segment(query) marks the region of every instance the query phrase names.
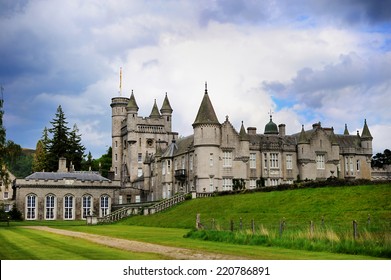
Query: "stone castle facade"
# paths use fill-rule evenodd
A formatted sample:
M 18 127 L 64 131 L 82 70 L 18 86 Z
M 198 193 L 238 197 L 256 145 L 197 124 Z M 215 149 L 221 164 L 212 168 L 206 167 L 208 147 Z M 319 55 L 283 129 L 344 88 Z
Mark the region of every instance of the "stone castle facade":
M 119 204 L 135 202 L 160 200 L 184 192 L 207 193 L 227 191 L 237 187 L 244 187 L 248 189 L 281 184 L 290 184 L 297 180 L 324 180 L 330 177 L 350 179 L 371 179 L 372 136 L 365 120 L 361 135 L 350 135 L 346 126 L 343 134 L 336 134 L 333 128 L 322 127 L 321 123 L 315 123 L 309 131 L 302 127 L 301 131 L 291 135 L 286 135 L 285 124 L 276 125 L 270 115 L 270 121 L 265 125 L 263 133 L 258 133 L 256 127 L 245 128 L 243 123 L 237 131 L 227 116 L 223 124 L 218 121 L 205 84 L 205 91 L 198 112 L 192 125 L 194 133 L 186 137 L 178 137 L 178 133 L 172 131 L 172 110 L 167 94 L 159 111 L 155 100 L 149 117 L 143 117 L 138 114 L 139 109 L 133 91 L 130 98 L 120 97 L 112 98 L 112 156 L 113 180 L 121 183 L 121 190 L 118 200 Z

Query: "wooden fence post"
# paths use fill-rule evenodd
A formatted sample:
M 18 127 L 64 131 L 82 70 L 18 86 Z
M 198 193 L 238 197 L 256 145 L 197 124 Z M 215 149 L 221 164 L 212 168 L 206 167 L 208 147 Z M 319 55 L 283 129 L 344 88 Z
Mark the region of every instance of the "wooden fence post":
M 358 227 L 357 223 L 354 219 L 353 221 L 353 236 L 354 240 L 356 240 L 358 236 L 358 230 L 357 232 Z
M 253 218 L 252 220 L 251 226 L 252 228 L 252 233 L 254 236 L 255 232 L 255 222 Z
M 284 218 L 281 222 L 280 220 L 280 223 L 279 232 L 281 238 L 284 230 L 285 224 L 285 220 Z

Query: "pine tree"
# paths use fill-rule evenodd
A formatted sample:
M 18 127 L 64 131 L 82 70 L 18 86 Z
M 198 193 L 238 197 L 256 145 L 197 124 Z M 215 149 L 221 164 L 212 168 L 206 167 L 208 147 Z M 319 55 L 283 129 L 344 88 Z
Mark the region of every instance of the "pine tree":
M 73 129 L 70 133 L 69 136 L 69 149 L 67 157 L 69 160 L 73 165 L 76 171 L 77 170 L 81 170 L 82 167 L 82 163 L 84 156 L 85 147 L 81 144 L 81 135 L 79 134 L 79 130 L 76 124 L 74 124 Z
M 58 161 L 60 157 L 67 157 L 69 154 L 69 137 L 70 133 L 67 124 L 65 116 L 62 110 L 61 105 L 59 105 L 56 113 L 55 117 L 51 123 L 53 127 L 49 131 L 52 135 L 52 139 L 49 140 L 48 147 L 47 161 L 48 167 L 48 171 L 56 171 L 58 168 Z

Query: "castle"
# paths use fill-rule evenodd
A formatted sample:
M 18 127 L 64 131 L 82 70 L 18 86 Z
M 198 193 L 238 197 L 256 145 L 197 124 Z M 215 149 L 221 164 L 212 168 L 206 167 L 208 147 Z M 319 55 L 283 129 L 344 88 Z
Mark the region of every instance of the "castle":
M 238 132 L 226 116 L 225 122 L 220 123 L 216 115 L 205 83 L 205 91 L 195 119 L 192 125 L 194 133 L 186 137 L 178 137 L 178 133 L 172 131 L 172 109 L 167 94 L 159 111 L 155 100 L 149 117 L 138 116 L 139 109 L 133 90 L 130 97 L 114 97 L 111 102 L 112 114 L 112 180 L 120 182 L 121 188 L 118 199 L 118 204 L 147 201 L 153 201 L 171 197 L 177 193 L 209 193 L 227 191 L 236 188 L 250 189 L 281 184 L 291 184 L 296 180 L 324 180 L 330 177 L 350 179 L 371 179 L 372 137 L 365 119 L 361 135 L 350 135 L 346 126 L 343 134 L 336 134 L 333 128 L 323 127 L 320 122 L 313 124 L 312 129 L 305 130 L 304 125 L 299 133 L 287 136 L 285 124 L 276 125 L 270 115 L 270 121 L 265 125 L 263 133 L 257 133 L 257 127 L 245 128 L 243 122 Z

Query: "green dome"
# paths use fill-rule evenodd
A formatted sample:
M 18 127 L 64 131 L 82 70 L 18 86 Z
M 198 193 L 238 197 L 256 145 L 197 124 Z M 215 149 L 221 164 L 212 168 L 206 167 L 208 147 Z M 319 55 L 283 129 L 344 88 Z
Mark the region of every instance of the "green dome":
M 268 124 L 265 125 L 265 129 L 264 134 L 277 134 L 277 135 L 279 134 L 277 125 L 272 121 L 272 116 L 270 116 L 270 120 Z

